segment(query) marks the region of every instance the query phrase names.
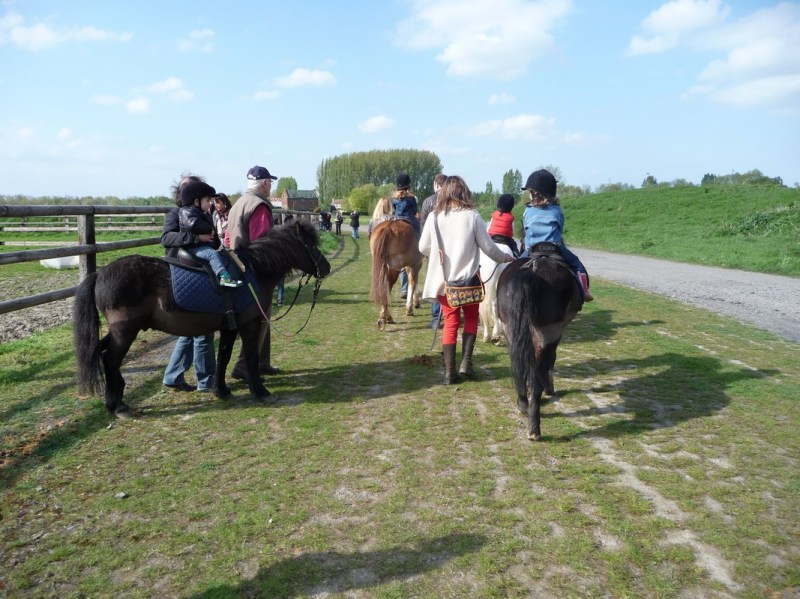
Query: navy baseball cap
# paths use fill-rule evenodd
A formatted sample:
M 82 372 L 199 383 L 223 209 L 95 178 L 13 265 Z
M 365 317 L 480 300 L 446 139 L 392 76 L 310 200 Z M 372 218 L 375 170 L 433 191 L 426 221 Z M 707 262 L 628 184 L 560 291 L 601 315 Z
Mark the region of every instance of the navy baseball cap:
M 270 179 L 275 180 L 278 178 L 271 175 L 268 169 L 264 167 L 256 165 L 249 170 L 247 174 L 247 179 L 253 180 L 257 180 Z

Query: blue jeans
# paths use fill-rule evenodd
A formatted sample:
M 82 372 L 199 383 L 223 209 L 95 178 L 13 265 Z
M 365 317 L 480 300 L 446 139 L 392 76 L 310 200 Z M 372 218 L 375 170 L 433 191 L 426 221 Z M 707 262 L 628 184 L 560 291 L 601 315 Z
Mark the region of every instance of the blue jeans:
M 283 303 L 284 293 L 285 277 L 282 277 L 276 286 L 276 300 L 279 305 Z
M 401 296 L 407 296 L 408 290 L 408 276 L 407 272 L 404 267 L 400 272 L 399 278 L 400 282 L 401 290 Z
M 222 261 L 221 257 L 218 251 L 207 245 L 201 245 L 199 246 L 185 247 L 186 251 L 194 257 L 208 261 L 212 268 L 215 274 L 220 275 L 226 268 Z
M 178 338 L 174 348 L 169 362 L 163 376 L 163 384 L 168 385 L 174 385 L 185 381 L 184 374 L 194 362 L 198 390 L 213 388 L 216 364 L 214 352 L 214 332 L 209 334 L 192 337 L 183 336 Z
M 351 227 L 352 232 L 352 236 L 354 239 L 358 239 L 359 237 L 359 228 L 357 227 Z
M 441 309 L 441 305 L 438 299 L 434 299 L 431 305 L 430 312 L 431 310 L 431 327 L 434 327 L 440 317 Z

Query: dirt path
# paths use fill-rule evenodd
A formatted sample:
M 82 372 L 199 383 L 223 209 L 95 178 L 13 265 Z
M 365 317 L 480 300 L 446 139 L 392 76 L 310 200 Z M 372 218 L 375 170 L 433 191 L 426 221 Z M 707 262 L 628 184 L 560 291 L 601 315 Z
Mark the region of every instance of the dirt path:
M 800 341 L 800 308 L 797 303 L 800 296 L 800 279 L 731 269 L 693 265 L 662 260 L 583 249 L 575 249 L 591 276 L 662 295 L 749 323 L 792 341 Z

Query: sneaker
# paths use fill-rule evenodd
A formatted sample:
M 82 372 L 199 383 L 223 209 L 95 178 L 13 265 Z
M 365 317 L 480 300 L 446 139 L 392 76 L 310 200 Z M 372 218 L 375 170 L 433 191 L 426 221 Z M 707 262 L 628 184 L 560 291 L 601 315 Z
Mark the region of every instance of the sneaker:
M 224 272 L 220 274 L 219 281 L 220 285 L 226 287 L 232 287 L 234 288 L 242 286 L 244 284 L 241 280 L 232 279 L 228 272 Z

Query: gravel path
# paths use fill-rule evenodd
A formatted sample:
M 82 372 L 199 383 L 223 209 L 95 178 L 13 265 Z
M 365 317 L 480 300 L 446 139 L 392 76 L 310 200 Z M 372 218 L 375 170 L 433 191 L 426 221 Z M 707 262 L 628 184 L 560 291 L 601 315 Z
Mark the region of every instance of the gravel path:
M 591 276 L 638 289 L 655 293 L 749 323 L 792 341 L 800 341 L 800 278 L 787 277 L 714 267 L 699 266 L 656 259 L 610 253 L 585 249 L 575 249 Z

